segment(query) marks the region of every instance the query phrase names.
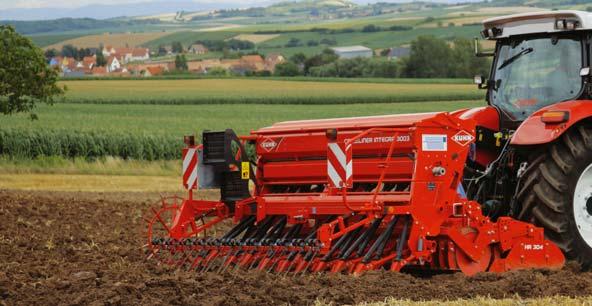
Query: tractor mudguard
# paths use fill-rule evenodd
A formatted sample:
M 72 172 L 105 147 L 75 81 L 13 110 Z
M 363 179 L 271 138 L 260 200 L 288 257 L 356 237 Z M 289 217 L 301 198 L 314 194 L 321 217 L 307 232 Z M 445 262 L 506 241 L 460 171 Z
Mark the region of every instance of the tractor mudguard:
M 499 118 L 499 114 L 496 108 L 491 106 L 483 106 L 485 107 L 471 108 L 473 109 L 455 111 L 450 114 L 461 119 L 468 120 L 474 120 L 477 126 L 484 127 L 493 131 L 499 131 L 500 125 Z
M 511 140 L 511 145 L 535 145 L 549 143 L 560 137 L 564 132 L 577 123 L 588 118 L 592 117 L 592 100 L 575 100 L 554 104 L 537 111 L 524 121 L 515 132 Z M 546 123 L 542 121 L 542 115 L 550 111 L 565 111 L 569 113 L 566 121 L 558 123 Z

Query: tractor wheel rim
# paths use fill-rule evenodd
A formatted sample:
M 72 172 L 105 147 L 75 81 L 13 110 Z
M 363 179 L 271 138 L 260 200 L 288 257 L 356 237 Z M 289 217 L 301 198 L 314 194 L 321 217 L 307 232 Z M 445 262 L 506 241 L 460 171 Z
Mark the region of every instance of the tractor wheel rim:
M 575 222 L 577 228 L 580 235 L 587 245 L 592 248 L 592 163 L 583 171 L 578 180 L 574 193 L 573 209 Z

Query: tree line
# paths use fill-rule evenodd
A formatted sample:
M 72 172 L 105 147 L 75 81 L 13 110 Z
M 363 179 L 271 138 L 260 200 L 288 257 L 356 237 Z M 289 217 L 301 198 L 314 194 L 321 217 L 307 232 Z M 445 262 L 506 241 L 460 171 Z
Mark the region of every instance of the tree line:
M 325 49 L 322 53 L 308 57 L 301 53 L 294 54 L 287 62 L 277 65 L 275 69 L 275 75 L 280 76 L 346 77 L 392 77 L 427 78 L 468 78 L 480 74 L 487 74 L 490 64 L 488 59 L 474 56 L 474 44 L 470 39 L 458 38 L 449 43 L 445 40 L 431 36 L 420 36 L 411 43 L 409 56 L 396 59 L 390 59 L 383 57 L 340 59 L 332 49 Z

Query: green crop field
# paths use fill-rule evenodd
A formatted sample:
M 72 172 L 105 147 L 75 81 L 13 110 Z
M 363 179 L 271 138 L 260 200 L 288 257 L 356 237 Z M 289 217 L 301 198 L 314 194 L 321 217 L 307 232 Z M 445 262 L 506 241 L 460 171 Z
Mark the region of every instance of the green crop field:
M 337 82 L 301 82 L 278 80 L 248 79 L 191 79 L 187 80 L 110 80 L 106 81 L 94 80 L 68 81 L 61 82 L 68 88 L 64 101 L 71 103 L 120 104 L 280 104 L 336 104 L 432 101 L 473 100 L 483 98 L 484 93 L 471 84 L 426 84 L 421 80 L 416 83 L 359 83 Z
M 382 104 L 318 105 L 264 105 L 260 104 L 196 105 L 139 105 L 57 104 L 53 106 L 41 106 L 37 111 L 40 120 L 30 121 L 25 114 L 2 118 L 0 129 L 0 154 L 14 158 L 27 159 L 45 156 L 60 156 L 68 158 L 78 157 L 91 159 L 108 156 L 115 156 L 128 159 L 145 160 L 178 159 L 179 150 L 182 146 L 182 135 L 199 134 L 203 129 L 220 130 L 232 127 L 238 134 L 246 134 L 255 129 L 266 126 L 278 121 L 403 113 L 439 111 L 444 111 L 481 106 L 482 102 L 468 101 L 456 102 L 427 102 Z

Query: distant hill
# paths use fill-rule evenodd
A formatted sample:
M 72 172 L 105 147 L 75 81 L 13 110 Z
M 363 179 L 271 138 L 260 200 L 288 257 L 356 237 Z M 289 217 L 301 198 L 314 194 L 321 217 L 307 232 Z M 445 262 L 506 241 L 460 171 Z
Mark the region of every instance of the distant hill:
M 47 33 L 77 30 L 89 30 L 105 28 L 117 29 L 134 25 L 139 26 L 151 24 L 157 24 L 161 22 L 157 19 L 144 19 L 140 20 L 126 19 L 120 19 L 100 20 L 89 18 L 63 18 L 59 19 L 51 20 L 27 21 L 0 20 L 0 24 L 9 24 L 15 27 L 16 31 L 22 34 L 29 35 L 27 34 Z
M 332 9 L 347 8 L 351 8 L 357 6 L 355 3 L 347 0 L 301 0 L 299 1 L 285 1 L 272 5 L 267 8 L 267 11 L 272 13 L 279 12 L 285 13 L 289 12 L 293 13 L 314 10 Z
M 239 0 L 231 1 L 210 1 L 198 3 L 198 2 L 186 0 L 176 1 L 166 1 L 158 0 L 135 3 L 126 3 L 126 1 L 112 5 L 108 4 L 96 4 L 79 7 L 69 8 L 48 7 L 38 8 L 23 8 L 0 10 L 0 20 L 43 20 L 65 18 L 83 18 L 106 19 L 125 16 L 145 16 L 156 15 L 166 13 L 173 13 L 177 11 L 206 11 L 219 9 L 242 8 L 250 6 L 244 2 Z M 268 5 L 272 3 L 272 0 L 262 0 L 257 2 L 258 5 Z

